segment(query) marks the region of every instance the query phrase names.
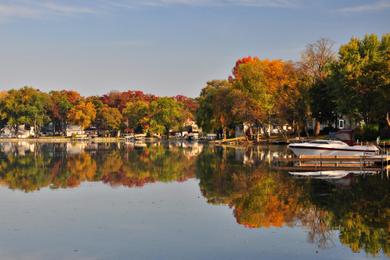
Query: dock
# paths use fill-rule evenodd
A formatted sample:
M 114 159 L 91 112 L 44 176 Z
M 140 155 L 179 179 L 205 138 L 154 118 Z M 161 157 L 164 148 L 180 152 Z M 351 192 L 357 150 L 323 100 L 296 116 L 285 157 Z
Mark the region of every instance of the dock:
M 390 154 L 383 154 L 385 155 L 363 156 L 334 156 L 312 155 L 303 155 L 298 157 L 280 158 L 274 160 L 274 164 L 272 168 L 276 170 L 297 171 L 297 170 L 310 171 L 338 170 L 353 171 L 374 171 L 381 172 L 390 170 Z
M 386 148 L 390 148 L 390 141 L 381 141 L 379 144 L 380 147 L 386 149 Z
M 283 162 L 307 162 L 311 161 L 328 162 L 336 162 L 334 161 L 341 162 L 371 162 L 375 163 L 390 162 L 390 155 L 385 155 L 363 156 L 334 156 L 314 155 L 303 155 L 298 157 L 284 158 L 280 158 L 276 159 L 276 161 Z

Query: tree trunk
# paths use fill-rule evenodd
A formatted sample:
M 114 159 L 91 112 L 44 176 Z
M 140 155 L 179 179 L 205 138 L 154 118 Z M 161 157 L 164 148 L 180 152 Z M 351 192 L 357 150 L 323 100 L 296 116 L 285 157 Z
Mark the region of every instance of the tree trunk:
M 310 136 L 309 133 L 307 125 L 307 123 L 304 124 L 304 130 L 307 138 L 308 137 Z
M 321 124 L 319 120 L 316 119 L 314 131 L 315 136 L 318 136 L 320 133 Z
M 262 129 L 265 137 L 268 138 L 269 138 L 269 135 L 267 130 L 266 127 L 262 126 L 261 127 Z
M 388 112 L 386 118 L 386 122 L 387 120 L 388 127 L 390 127 L 390 112 Z
M 15 135 L 15 137 L 18 137 L 19 127 L 19 125 L 17 124 L 13 126 Z
M 300 140 L 301 135 L 300 137 L 301 131 L 300 126 L 298 122 L 296 125 L 296 129 L 295 127 L 297 135 Z

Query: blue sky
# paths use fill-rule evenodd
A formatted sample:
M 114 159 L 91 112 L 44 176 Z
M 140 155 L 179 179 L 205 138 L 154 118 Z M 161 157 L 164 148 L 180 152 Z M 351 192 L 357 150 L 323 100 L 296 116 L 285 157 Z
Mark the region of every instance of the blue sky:
M 381 34 L 390 32 L 390 0 L 340 0 L 336 1 L 326 0 L 146 0 L 80 0 L 0 0 L 0 90 L 30 85 L 45 91 L 55 89 L 76 89 L 84 95 L 104 94 L 112 90 L 136 89 L 159 95 L 171 95 L 182 94 L 195 97 L 208 80 L 227 78 L 237 58 L 249 55 L 270 58 L 297 60 L 305 45 L 324 37 L 334 40 L 336 48 L 354 36 L 360 37 L 367 33 Z

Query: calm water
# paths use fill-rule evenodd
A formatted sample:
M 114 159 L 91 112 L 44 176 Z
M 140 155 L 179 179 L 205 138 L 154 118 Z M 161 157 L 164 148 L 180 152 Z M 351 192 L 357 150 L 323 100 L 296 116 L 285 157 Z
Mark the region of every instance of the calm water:
M 287 155 L 286 147 L 254 147 L 246 149 L 225 148 L 183 144 L 138 145 L 126 144 L 31 144 L 27 143 L 11 144 L 5 143 L 0 146 L 0 259 L 247 259 L 349 259 L 386 258 L 390 256 L 390 180 L 385 175 L 363 176 L 352 176 L 339 180 L 295 179 L 286 172 L 272 170 L 273 158 Z

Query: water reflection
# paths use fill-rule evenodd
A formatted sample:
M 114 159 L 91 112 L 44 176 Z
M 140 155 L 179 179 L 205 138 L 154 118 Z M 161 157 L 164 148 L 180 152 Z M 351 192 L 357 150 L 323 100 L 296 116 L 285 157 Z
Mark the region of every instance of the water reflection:
M 0 159 L 0 183 L 12 189 L 16 189 L 28 192 L 32 192 L 45 187 L 56 188 L 70 188 L 79 186 L 82 182 L 91 181 L 100 181 L 114 186 L 121 185 L 129 187 L 136 186 L 140 187 L 148 183 L 157 182 L 184 181 L 193 176 L 193 150 L 171 145 L 152 145 L 141 148 L 133 145 L 72 143 L 62 144 L 35 144 L 33 147 L 20 143 L 15 145 L 7 144 L 1 146 Z
M 288 153 L 285 147 L 259 147 L 239 148 L 205 147 L 200 144 L 177 143 L 163 144 L 95 144 L 89 143 L 45 144 L 33 144 L 29 143 L 9 144 L 0 144 L 0 184 L 11 189 L 32 192 L 48 186 L 53 189 L 78 187 L 82 182 L 102 182 L 112 186 L 141 187 L 148 183 L 161 182 L 182 182 L 192 178 L 198 178 L 201 192 L 209 204 L 229 205 L 238 224 L 248 228 L 255 229 L 285 226 L 303 228 L 308 232 L 307 239 L 310 243 L 314 243 L 321 248 L 332 248 L 336 239 L 354 252 L 363 252 L 375 256 L 381 254 L 390 255 L 390 180 L 382 175 L 363 175 L 357 176 L 349 174 L 343 178 L 335 180 L 296 178 L 285 172 L 273 171 L 271 165 L 274 158 L 287 157 Z

